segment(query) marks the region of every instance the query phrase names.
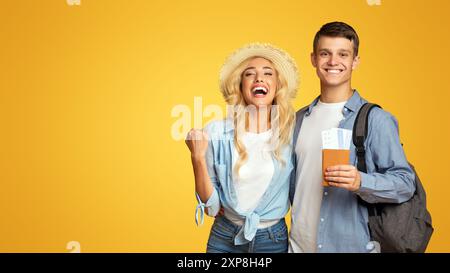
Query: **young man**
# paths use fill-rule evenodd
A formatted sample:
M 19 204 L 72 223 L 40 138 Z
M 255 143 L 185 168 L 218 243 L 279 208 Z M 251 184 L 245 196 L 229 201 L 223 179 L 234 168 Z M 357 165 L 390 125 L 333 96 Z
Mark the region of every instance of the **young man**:
M 407 162 L 399 138 L 397 121 L 391 114 L 379 108 L 373 109 L 369 115 L 368 134 L 365 144 L 366 154 L 367 174 L 356 170 L 357 161 L 354 144 L 351 144 L 350 163 L 346 165 L 332 166 L 328 168 L 324 178 L 329 183 L 329 187 L 322 187 L 322 154 L 321 131 L 336 127 L 352 130 L 357 113 L 366 101 L 351 86 L 352 71 L 356 68 L 359 62 L 358 50 L 359 40 L 358 35 L 352 27 L 342 22 L 333 22 L 324 25 L 316 34 L 311 55 L 312 63 L 320 80 L 321 94 L 309 106 L 303 118 L 298 117 L 296 122 L 300 129 L 296 143 L 295 154 L 297 164 L 294 183 L 291 188 L 292 218 L 289 252 L 373 252 L 375 244 L 371 242 L 368 226 L 368 209 L 358 201 L 358 196 L 368 203 L 400 203 L 406 201 L 412 197 L 415 189 L 414 174 Z

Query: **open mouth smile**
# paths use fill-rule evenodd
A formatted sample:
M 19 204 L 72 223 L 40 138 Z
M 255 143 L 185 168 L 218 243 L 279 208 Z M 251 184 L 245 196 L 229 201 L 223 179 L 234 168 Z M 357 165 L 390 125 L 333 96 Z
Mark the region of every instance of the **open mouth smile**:
M 327 73 L 332 74 L 338 74 L 344 71 L 343 69 L 324 69 Z
M 265 97 L 268 93 L 269 91 L 266 87 L 262 86 L 255 86 L 257 87 L 253 87 L 251 91 L 254 97 L 261 98 Z

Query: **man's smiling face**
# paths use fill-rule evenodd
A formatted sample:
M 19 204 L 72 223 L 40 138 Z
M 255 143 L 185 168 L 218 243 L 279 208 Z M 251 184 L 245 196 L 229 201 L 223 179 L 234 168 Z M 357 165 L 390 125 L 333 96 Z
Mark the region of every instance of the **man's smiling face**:
M 342 37 L 334 37 L 322 36 L 319 40 L 314 52 L 311 55 L 311 60 L 313 65 L 316 69 L 316 72 L 321 81 L 321 85 L 328 87 L 336 87 L 350 82 L 352 72 L 357 66 L 359 61 L 359 57 L 355 56 L 353 41 Z

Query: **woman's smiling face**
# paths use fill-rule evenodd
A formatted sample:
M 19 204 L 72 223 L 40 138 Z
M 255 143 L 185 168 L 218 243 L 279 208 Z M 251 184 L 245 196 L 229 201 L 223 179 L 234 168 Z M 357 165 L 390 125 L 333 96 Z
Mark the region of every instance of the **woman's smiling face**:
M 242 74 L 241 81 L 241 91 L 247 105 L 253 105 L 257 107 L 272 105 L 278 85 L 278 76 L 273 64 L 267 59 L 260 57 L 255 57 L 249 61 Z

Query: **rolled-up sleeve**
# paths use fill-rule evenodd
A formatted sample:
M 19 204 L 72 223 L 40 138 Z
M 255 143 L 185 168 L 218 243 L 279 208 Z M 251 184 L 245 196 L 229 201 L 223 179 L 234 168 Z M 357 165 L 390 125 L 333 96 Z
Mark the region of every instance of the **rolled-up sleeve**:
M 375 171 L 367 173 L 361 172 L 361 184 L 360 188 L 356 193 L 364 200 L 370 203 L 401 203 L 407 201 L 413 196 L 415 189 L 415 175 L 406 159 L 402 146 L 399 139 L 398 126 L 395 117 L 384 111 L 377 109 L 378 113 L 369 124 L 369 134 L 366 149 L 370 149 L 371 157 L 366 156 L 366 162 L 372 161 Z
M 205 157 L 206 161 L 208 174 L 210 178 L 211 182 L 213 186 L 213 191 L 211 195 L 205 203 L 202 202 L 197 192 L 196 196 L 198 203 L 195 213 L 195 220 L 197 225 L 199 225 L 199 220 L 198 218 L 200 214 L 200 224 L 203 224 L 204 220 L 204 216 L 205 208 L 208 215 L 212 217 L 216 216 L 220 209 L 220 199 L 218 189 L 219 189 L 218 184 L 217 176 L 216 172 L 214 168 L 214 143 L 212 142 L 217 142 L 216 137 L 210 127 L 207 126 L 204 130 L 207 132 L 210 138 L 208 142 L 208 146 Z
M 197 193 L 196 193 L 198 204 L 196 208 L 195 216 L 195 220 L 197 225 L 205 223 L 204 222 L 204 216 L 205 208 L 208 215 L 212 217 L 216 216 L 220 208 L 220 202 L 218 193 L 215 187 L 212 194 L 206 203 L 203 203 Z M 199 214 L 200 216 L 200 224 L 199 221 Z

